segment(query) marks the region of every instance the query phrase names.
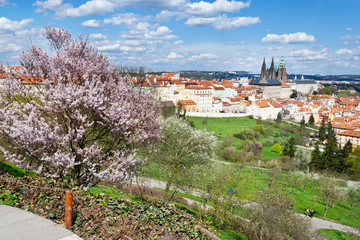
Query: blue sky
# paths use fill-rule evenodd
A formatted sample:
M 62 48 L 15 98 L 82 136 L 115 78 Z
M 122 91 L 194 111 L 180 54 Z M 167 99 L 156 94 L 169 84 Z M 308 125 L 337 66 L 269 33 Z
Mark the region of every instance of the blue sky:
M 80 34 L 89 34 L 89 38 L 94 46 L 118 64 L 131 67 L 143 65 L 147 69 L 162 71 L 193 70 L 251 71 L 259 74 L 263 58 L 270 64 L 272 56 L 277 63 L 284 55 L 288 73 L 325 74 L 360 74 L 360 0 L 257 0 L 247 1 L 225 0 L 98 0 L 78 1 L 56 0 L 0 0 L 0 61 L 4 64 L 18 64 L 18 54 L 30 45 L 29 37 L 39 46 L 48 47 L 41 34 L 43 24 L 66 28 L 72 32 L 73 36 Z

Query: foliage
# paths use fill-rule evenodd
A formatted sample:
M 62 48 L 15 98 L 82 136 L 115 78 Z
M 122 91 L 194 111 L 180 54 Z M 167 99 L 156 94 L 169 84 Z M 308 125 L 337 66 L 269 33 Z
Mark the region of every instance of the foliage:
M 339 197 L 339 190 L 333 186 L 335 186 L 335 183 L 333 179 L 322 179 L 322 184 L 319 189 L 320 193 L 320 197 L 324 202 L 325 200 L 325 208 L 323 216 L 325 219 L 328 208 L 328 206 L 330 201 L 334 201 L 338 199 Z
M 331 229 L 320 229 L 316 231 L 316 233 L 326 238 L 326 239 L 339 240 L 360 240 L 360 237 L 356 235 L 353 234 L 340 231 Z
M 194 129 L 190 126 L 184 120 L 173 117 L 171 117 L 164 120 L 162 129 L 161 130 L 161 135 L 162 139 L 145 150 L 146 157 L 150 161 L 158 163 L 167 175 L 167 180 L 166 191 L 168 191 L 173 184 L 180 184 L 185 180 L 190 179 L 194 176 L 192 170 L 196 171 L 196 167 L 202 166 L 203 167 L 207 165 L 212 157 L 215 144 L 215 138 L 210 132 Z
M 7 158 L 18 165 L 31 169 L 41 174 L 58 177 L 70 176 L 74 185 L 92 185 L 102 179 L 114 181 L 121 181 L 128 176 L 127 171 L 128 167 L 139 162 L 132 153 L 137 147 L 149 144 L 159 138 L 160 120 L 160 105 L 147 94 L 142 93 L 140 89 L 133 88 L 128 80 L 121 77 L 118 70 L 109 63 L 108 59 L 89 45 L 88 41 L 79 36 L 76 40 L 71 38 L 71 34 L 63 29 L 57 29 L 46 26 L 44 36 L 50 41 L 51 53 L 33 45 L 21 55 L 20 60 L 22 68 L 19 72 L 13 72 L 9 79 L 9 87 L 6 92 L 6 96 L 2 103 L 0 130 L 2 140 L 5 144 L 5 154 Z M 44 79 L 43 84 L 39 85 L 37 94 L 41 96 L 39 100 L 31 100 L 26 102 L 14 101 L 13 96 L 27 96 L 35 94 L 18 84 L 16 79 L 21 76 L 28 76 L 34 79 Z
M 280 111 L 277 115 L 276 121 L 279 122 L 283 121 L 282 120 L 282 116 Z
M 81 190 L 73 189 L 72 192 L 80 202 L 74 202 L 73 211 L 73 225 L 71 229 L 74 233 L 84 239 L 153 239 L 170 234 L 189 239 L 207 239 L 207 237 L 201 234 L 197 228 L 198 222 L 193 216 L 180 209 L 176 206 L 160 201 L 155 201 L 133 202 L 117 197 L 109 197 L 106 192 L 98 194 L 90 194 Z M 0 202 L 32 212 L 43 217 L 48 218 L 59 224 L 63 224 L 64 218 L 64 213 L 65 193 L 27 187 L 0 180 Z M 67 188 L 67 182 L 57 182 L 37 177 L 17 179 L 24 183 L 38 186 L 56 188 Z
M 276 152 L 280 152 L 281 150 L 281 145 L 278 143 L 274 144 L 272 147 L 272 151 Z
M 258 205 L 254 206 L 250 219 L 257 233 L 256 239 L 310 239 L 310 225 L 309 221 L 298 215 L 295 212 L 291 211 L 291 207 L 294 203 L 289 195 L 280 191 L 278 189 L 270 194 L 263 193 L 259 196 Z
M 295 142 L 295 138 L 293 137 L 291 137 L 289 141 L 285 144 L 283 151 L 283 155 L 288 156 L 291 158 L 293 158 L 295 155 L 296 149 Z
M 323 117 L 320 128 L 319 129 L 319 137 L 320 141 L 324 141 L 326 138 L 326 133 L 325 124 L 325 120 Z
M 319 142 L 317 142 L 316 141 L 315 146 L 314 150 L 311 153 L 311 157 L 310 168 L 313 169 L 321 170 L 324 169 L 324 165 L 325 165 L 323 160 L 324 160 L 321 155 L 321 153 L 319 147 Z
M 307 124 L 310 126 L 314 126 L 315 122 L 315 120 L 313 114 L 311 114 Z
M 311 161 L 311 155 L 310 151 L 309 151 L 305 149 L 298 149 L 294 157 L 294 162 L 295 162 L 298 169 L 307 172 L 309 171 L 309 165 Z

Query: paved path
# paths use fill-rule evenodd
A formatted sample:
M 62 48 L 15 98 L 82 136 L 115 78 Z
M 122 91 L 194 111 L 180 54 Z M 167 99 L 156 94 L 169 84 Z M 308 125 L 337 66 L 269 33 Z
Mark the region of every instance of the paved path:
M 292 122 L 287 120 L 283 120 L 283 121 L 288 123 L 291 124 L 298 126 L 300 126 L 300 124 Z M 316 131 L 317 133 L 318 129 L 313 128 L 306 126 L 304 127 L 310 130 L 315 131 Z
M 337 230 L 354 234 L 360 236 L 360 230 L 358 229 L 343 225 L 329 221 L 314 217 L 311 220 L 312 225 L 312 229 L 313 233 L 315 230 L 322 229 L 330 229 Z M 160 188 L 165 189 L 166 185 L 166 183 L 162 181 L 148 178 L 137 178 L 139 179 L 138 183 L 143 186 L 145 186 L 151 188 Z M 201 196 L 201 190 L 193 189 L 189 189 L 187 190 L 180 190 L 180 192 L 184 192 L 190 194 L 198 196 Z M 242 206 L 246 207 L 250 207 L 249 208 L 253 207 L 254 203 L 250 203 Z M 200 203 L 189 199 L 184 199 L 190 203 L 194 203 L 198 204 Z M 207 210 L 212 207 L 207 205 L 205 207 Z M 136 182 L 133 178 L 133 184 L 136 184 Z M 305 217 L 305 215 L 301 214 L 301 215 Z M 201 207 L 204 208 L 204 206 Z
M 5 205 L 0 205 L 0 239 L 3 240 L 80 240 L 82 239 L 70 231 L 51 221 L 42 217 L 36 215 L 27 211 Z

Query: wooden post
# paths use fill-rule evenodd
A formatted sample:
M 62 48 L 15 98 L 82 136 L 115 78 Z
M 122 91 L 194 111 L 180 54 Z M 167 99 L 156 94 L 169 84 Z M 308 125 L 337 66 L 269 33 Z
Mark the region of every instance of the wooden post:
M 65 208 L 65 226 L 66 228 L 70 228 L 72 225 L 72 203 L 73 199 L 72 192 L 69 190 L 66 191 Z

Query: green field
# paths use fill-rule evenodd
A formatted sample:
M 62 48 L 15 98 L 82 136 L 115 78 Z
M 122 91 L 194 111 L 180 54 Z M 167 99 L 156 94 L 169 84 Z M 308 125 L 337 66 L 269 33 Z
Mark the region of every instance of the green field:
M 286 137 L 284 136 L 291 136 L 294 134 L 283 131 L 280 127 L 283 126 L 288 126 L 291 128 L 295 127 L 292 125 L 283 123 L 279 124 L 270 124 L 271 121 L 263 121 L 263 123 L 258 123 L 255 119 L 251 119 L 247 117 L 216 118 L 194 117 L 188 117 L 186 118 L 194 122 L 195 126 L 199 129 L 205 129 L 213 132 L 218 138 L 218 144 L 225 138 L 234 138 L 233 147 L 237 150 L 241 150 L 240 146 L 244 141 L 233 137 L 233 134 L 238 133 L 245 129 L 251 128 L 258 125 L 268 126 L 267 130 L 271 131 L 271 136 L 261 136 L 256 142 L 262 143 L 264 148 L 262 152 L 262 159 L 268 159 L 278 158 L 282 155 L 277 152 L 273 152 L 271 149 L 272 145 L 264 145 L 264 142 L 268 139 L 278 136 L 277 139 L 282 139 L 283 141 Z M 203 124 L 205 119 L 207 119 L 207 124 Z
M 360 236 L 359 236 L 352 234 L 344 232 L 331 229 L 320 229 L 315 232 L 322 236 L 326 238 L 326 239 L 333 240 L 360 240 Z
M 320 185 L 319 181 L 315 180 L 311 189 L 311 182 L 308 183 L 304 192 L 304 184 L 299 184 L 294 190 L 292 197 L 295 201 L 294 210 L 300 213 L 305 213 L 307 208 L 314 209 L 314 217 L 322 218 L 325 208 L 325 202 L 320 197 L 319 189 Z M 268 170 L 253 169 L 251 175 L 251 169 L 247 167 L 239 168 L 238 169 L 241 173 L 242 178 L 246 180 L 241 182 L 242 185 L 245 181 L 245 185 L 238 186 L 244 191 L 242 197 L 244 200 L 253 201 L 259 196 L 259 191 L 265 192 L 268 191 L 268 186 L 267 182 L 270 177 Z M 329 219 L 338 223 L 342 220 L 342 224 L 354 227 L 360 229 L 360 207 L 354 207 L 351 216 L 350 213 L 350 205 L 343 200 L 339 200 L 335 201 L 334 208 L 330 204 L 326 215 L 326 219 Z M 276 183 L 277 187 L 290 195 L 291 193 L 292 187 L 288 185 L 287 178 L 293 172 L 286 172 L 284 171 L 279 173 Z M 155 164 L 151 164 L 146 169 L 144 176 L 160 180 L 166 181 L 166 174 L 163 172 L 161 173 L 162 177 L 160 178 L 160 168 Z M 181 195 L 196 201 L 200 201 L 202 200 L 195 196 L 192 197 L 188 195 Z M 342 181 L 336 181 L 337 187 L 344 187 L 345 183 Z M 231 165 L 220 164 L 222 167 L 227 168 L 232 167 Z M 193 187 L 201 189 L 203 186 L 195 184 Z

